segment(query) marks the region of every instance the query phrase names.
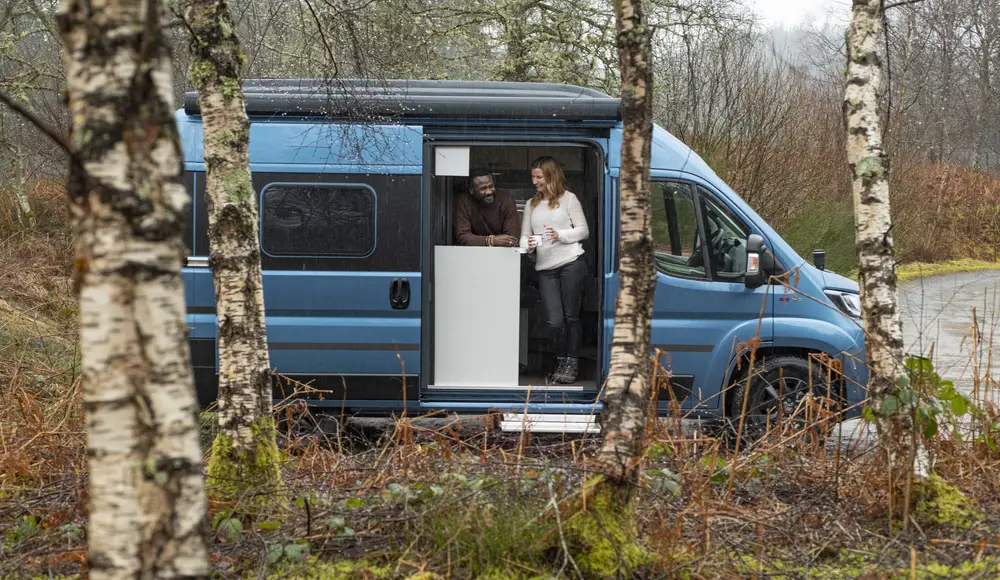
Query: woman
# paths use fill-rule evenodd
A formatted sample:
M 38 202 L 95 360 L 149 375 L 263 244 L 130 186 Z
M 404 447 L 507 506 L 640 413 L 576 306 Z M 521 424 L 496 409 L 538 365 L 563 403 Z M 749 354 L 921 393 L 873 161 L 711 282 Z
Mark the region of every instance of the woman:
M 588 238 L 589 232 L 581 203 L 575 194 L 565 189 L 565 176 L 555 158 L 543 156 L 531 163 L 531 178 L 537 192 L 525 207 L 522 222 L 520 245 L 537 254 L 535 268 L 539 275 L 539 288 L 546 315 L 547 326 L 555 342 L 556 368 L 550 379 L 557 383 L 568 384 L 575 382 L 578 374 L 582 332 L 580 317 L 584 279 L 587 273 L 587 265 L 583 258 L 584 250 L 580 242 Z

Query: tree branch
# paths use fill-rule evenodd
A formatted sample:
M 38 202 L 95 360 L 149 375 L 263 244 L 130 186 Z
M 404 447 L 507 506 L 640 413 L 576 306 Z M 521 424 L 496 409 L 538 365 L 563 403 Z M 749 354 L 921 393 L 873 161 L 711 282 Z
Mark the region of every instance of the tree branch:
M 884 10 L 888 10 L 894 8 L 919 3 L 925 0 L 897 0 L 897 1 L 889 3 L 884 6 Z
M 332 77 L 339 78 L 339 67 L 329 42 L 328 41 L 325 34 L 322 23 L 310 0 L 306 0 L 305 3 L 316 25 L 320 37 L 322 41 L 329 60 L 334 69 Z
M 0 90 L 0 101 L 27 120 L 58 145 L 73 159 L 75 155 L 69 144 L 62 135 L 50 127 L 32 112 L 4 92 Z

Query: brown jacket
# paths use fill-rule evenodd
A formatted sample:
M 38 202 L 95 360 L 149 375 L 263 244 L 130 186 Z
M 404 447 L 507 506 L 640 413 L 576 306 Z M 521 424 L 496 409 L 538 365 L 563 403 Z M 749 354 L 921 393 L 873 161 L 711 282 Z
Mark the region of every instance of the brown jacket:
M 516 239 L 520 237 L 520 225 L 515 201 L 508 192 L 497 190 L 492 204 L 483 204 L 475 200 L 470 194 L 461 193 L 456 196 L 454 208 L 453 224 L 456 244 L 466 246 L 486 246 L 489 235 L 509 235 Z

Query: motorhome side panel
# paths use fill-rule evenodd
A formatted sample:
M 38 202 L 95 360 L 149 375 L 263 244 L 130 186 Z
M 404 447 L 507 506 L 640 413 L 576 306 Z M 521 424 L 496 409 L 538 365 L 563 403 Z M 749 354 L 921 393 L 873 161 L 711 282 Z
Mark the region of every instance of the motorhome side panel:
M 281 375 L 274 394 L 278 399 L 305 385 L 320 392 L 301 394 L 317 405 L 389 410 L 417 404 L 421 341 L 420 206 L 422 132 L 420 127 L 331 125 L 318 123 L 268 122 L 254 120 L 251 127 L 251 167 L 258 200 L 267 331 L 271 366 Z M 192 285 L 189 318 L 194 324 L 191 343 L 193 356 L 201 362 L 199 393 L 202 403 L 215 398 L 214 372 L 208 385 L 204 366 L 215 353 L 214 287 L 209 268 L 186 267 L 186 280 Z M 194 192 L 192 256 L 195 262 L 209 255 L 204 165 L 199 158 L 187 164 Z M 193 133 L 188 142 L 199 142 L 201 125 L 191 122 L 185 133 Z

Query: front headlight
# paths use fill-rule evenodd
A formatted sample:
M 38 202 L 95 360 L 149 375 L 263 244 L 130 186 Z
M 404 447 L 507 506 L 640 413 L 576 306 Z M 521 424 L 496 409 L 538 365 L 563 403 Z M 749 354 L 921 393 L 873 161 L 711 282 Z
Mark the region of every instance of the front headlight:
M 827 290 L 825 293 L 840 310 L 851 317 L 861 319 L 861 307 L 859 294 L 831 290 Z

